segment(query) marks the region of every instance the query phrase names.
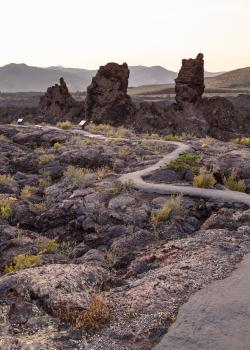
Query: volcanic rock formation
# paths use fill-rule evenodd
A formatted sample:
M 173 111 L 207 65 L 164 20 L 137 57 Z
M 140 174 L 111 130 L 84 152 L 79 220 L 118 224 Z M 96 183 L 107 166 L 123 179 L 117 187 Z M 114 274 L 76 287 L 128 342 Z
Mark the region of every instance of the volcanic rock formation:
M 128 124 L 131 122 L 135 113 L 135 108 L 130 97 L 127 93 L 129 73 L 128 67 L 126 63 L 120 65 L 116 63 L 109 63 L 106 65 L 100 67 L 96 75 L 92 80 L 91 84 L 87 89 L 87 96 L 85 101 L 86 115 L 86 119 L 95 123 L 108 123 L 114 126 L 118 126 Z
M 40 100 L 39 107 L 41 112 L 49 122 L 54 123 L 60 120 L 65 119 L 72 121 L 77 121 L 84 118 L 84 104 L 76 101 L 71 95 L 68 90 L 67 86 L 63 78 L 60 78 L 60 83 L 48 88 L 46 94 L 42 96 Z
M 204 82 L 204 65 L 203 54 L 199 53 L 195 59 L 182 59 L 182 66 L 179 72 L 178 76 L 175 81 L 176 83 L 175 89 L 176 93 L 176 101 L 178 105 L 182 106 L 186 102 L 195 103 L 201 99 L 205 87 Z

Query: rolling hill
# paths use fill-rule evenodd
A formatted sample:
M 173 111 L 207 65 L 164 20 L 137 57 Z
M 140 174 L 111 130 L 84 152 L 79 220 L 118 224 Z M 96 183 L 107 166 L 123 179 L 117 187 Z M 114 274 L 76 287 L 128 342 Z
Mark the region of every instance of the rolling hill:
M 227 72 L 215 77 L 206 79 L 206 87 L 221 88 L 241 88 L 250 87 L 250 67 L 245 67 L 247 68 L 243 68 Z
M 0 68 L 0 91 L 5 92 L 23 92 L 46 91 L 47 88 L 57 83 L 60 77 L 64 77 L 70 91 L 84 91 L 91 81 L 92 77 L 96 74 L 97 70 L 91 70 L 76 68 L 68 68 L 57 66 L 45 68 L 29 66 L 25 64 L 16 64 L 12 63 Z M 144 85 L 150 85 L 169 84 L 174 83 L 177 73 L 160 66 L 154 66 L 150 67 L 142 66 L 129 66 L 130 72 L 129 87 L 136 87 Z M 212 73 L 206 72 L 205 76 L 214 76 L 220 73 Z

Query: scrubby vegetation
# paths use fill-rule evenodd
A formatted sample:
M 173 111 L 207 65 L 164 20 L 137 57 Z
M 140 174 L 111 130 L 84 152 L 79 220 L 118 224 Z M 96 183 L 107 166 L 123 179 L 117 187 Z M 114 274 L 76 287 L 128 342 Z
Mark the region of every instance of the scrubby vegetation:
M 2 174 L 4 175 L 0 175 L 0 185 L 8 185 L 14 182 L 14 180 L 10 174 Z
M 223 182 L 226 187 L 233 191 L 244 192 L 246 191 L 247 187 L 244 181 L 245 180 L 237 180 L 237 176 L 235 171 L 232 171 L 230 175 L 226 177 L 223 178 Z
M 10 216 L 11 214 L 11 208 L 14 201 L 16 201 L 16 198 L 14 197 L 7 197 L 9 198 L 1 199 L 0 202 L 0 217 L 7 220 Z
M 19 255 L 15 257 L 14 256 L 13 262 L 5 267 L 5 273 L 9 273 L 28 268 L 37 266 L 40 263 L 41 255 Z
M 37 242 L 41 248 L 40 254 L 55 254 L 59 246 L 55 239 L 51 240 L 47 240 L 39 239 Z
M 241 138 L 236 139 L 235 138 L 234 143 L 244 145 L 250 147 L 250 137 L 243 137 Z
M 163 208 L 160 209 L 156 214 L 152 214 L 151 217 L 151 222 L 155 223 L 167 221 L 169 218 L 171 213 L 180 209 L 181 208 L 182 196 L 180 195 L 172 195 L 166 202 Z
M 100 133 L 108 137 L 121 138 L 128 138 L 135 137 L 134 133 L 131 130 L 124 128 L 115 129 L 115 128 L 107 124 L 98 124 L 90 123 L 90 124 L 86 126 L 86 130 L 94 134 Z
M 169 134 L 167 135 L 166 135 L 162 138 L 166 141 L 181 141 L 182 139 L 182 137 L 178 135 Z
M 94 178 L 94 170 L 87 168 L 82 168 L 71 165 L 70 164 L 64 173 L 64 176 L 67 180 L 75 185 L 80 188 L 84 188 L 92 183 Z
M 57 143 L 54 143 L 53 148 L 58 151 L 59 150 L 60 150 L 62 146 L 59 142 L 55 142 Z
M 208 170 L 202 169 L 200 170 L 200 174 L 194 177 L 193 181 L 193 185 L 196 187 L 203 188 L 213 188 L 216 183 L 216 180 L 211 172 L 206 171 Z
M 40 166 L 45 165 L 50 162 L 51 162 L 55 160 L 55 156 L 52 154 L 43 154 L 39 157 L 39 161 L 38 161 Z
M 128 181 L 124 183 L 119 180 L 116 180 L 111 183 L 108 190 L 109 194 L 113 195 L 117 195 L 123 192 L 128 192 L 132 190 L 133 186 L 133 180 L 129 179 Z
M 80 147 L 84 147 L 93 145 L 97 144 L 97 141 L 96 140 L 88 139 L 83 139 L 79 136 L 73 136 L 69 139 L 69 143 L 71 143 Z
M 61 121 L 63 122 L 58 122 L 57 125 L 57 127 L 63 129 L 63 130 L 67 130 L 71 128 L 72 126 L 71 122 L 69 121 Z
M 101 293 L 93 293 L 90 298 L 90 302 L 89 307 L 85 310 L 74 309 L 69 306 L 63 306 L 54 310 L 54 314 L 62 320 L 71 323 L 76 327 L 80 329 L 83 329 L 89 332 L 94 332 L 98 330 L 106 324 L 111 319 L 112 313 L 112 309 L 111 304 L 104 299 Z
M 0 142 L 3 141 L 1 142 L 5 142 L 9 140 L 9 138 L 2 134 L 0 136 Z
M 32 186 L 26 185 L 25 185 L 21 191 L 20 194 L 20 198 L 24 200 L 29 198 L 33 196 L 33 195 L 37 193 L 37 188 Z
M 179 170 L 186 169 L 190 170 L 195 174 L 197 174 L 199 170 L 199 157 L 196 155 L 190 152 L 184 152 L 182 155 L 175 160 L 171 161 L 167 166 L 169 168 L 177 171 Z

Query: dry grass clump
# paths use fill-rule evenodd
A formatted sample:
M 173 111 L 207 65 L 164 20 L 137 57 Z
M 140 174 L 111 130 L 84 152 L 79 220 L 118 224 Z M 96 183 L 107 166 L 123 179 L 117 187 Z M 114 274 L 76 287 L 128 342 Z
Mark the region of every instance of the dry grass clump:
M 51 154 L 43 154 L 41 155 L 40 156 L 38 162 L 38 163 L 40 166 L 48 164 L 48 163 L 53 161 L 55 160 L 55 156 Z
M 69 121 L 61 121 L 63 122 L 58 122 L 56 125 L 57 127 L 63 129 L 63 130 L 67 130 L 71 128 L 72 126 L 71 122 Z
M 14 197 L 7 197 L 9 198 L 1 199 L 0 202 L 0 216 L 2 219 L 6 219 L 6 220 L 10 217 L 12 209 L 12 205 L 15 200 L 16 202 L 16 198 Z
M 32 209 L 33 207 L 33 210 L 38 214 L 39 212 L 39 214 L 46 211 L 47 207 L 47 203 L 44 201 L 42 202 L 33 204 Z
M 94 332 L 98 330 L 104 326 L 111 318 L 112 314 L 112 309 L 110 303 L 103 299 L 102 293 L 93 293 L 90 297 L 90 302 L 89 307 L 85 310 L 80 310 L 75 308 L 75 309 L 69 306 L 64 306 L 53 310 L 53 313 L 62 320 L 72 323 L 76 328 L 83 329 L 89 332 Z
M 22 189 L 20 193 L 20 198 L 24 200 L 29 198 L 33 196 L 33 195 L 37 193 L 37 188 L 32 186 L 26 185 L 22 188 Z
M 109 166 L 103 166 L 98 168 L 94 170 L 89 168 L 81 168 L 74 166 L 70 165 L 66 170 L 64 173 L 65 178 L 71 182 L 75 185 L 81 188 L 84 188 L 92 184 L 96 179 L 99 180 L 103 179 L 111 170 Z
M 201 169 L 200 172 L 200 174 L 194 177 L 193 182 L 193 186 L 201 188 L 213 188 L 216 183 L 216 179 L 214 178 L 213 174 L 204 169 Z
M 125 146 L 124 146 L 120 148 L 118 152 L 119 157 L 123 158 L 127 158 L 131 153 L 132 152 L 130 148 L 131 147 Z
M 40 263 L 41 255 L 37 254 L 39 255 L 17 255 L 17 256 L 13 258 L 13 262 L 10 264 L 5 266 L 5 270 L 4 268 L 5 273 L 9 273 L 28 268 L 37 266 Z
M 35 148 L 34 152 L 40 154 L 44 154 L 46 151 L 46 149 L 42 146 Z
M 97 124 L 91 123 L 86 126 L 86 130 L 90 132 L 91 133 L 95 134 L 96 133 L 101 133 L 105 135 L 113 129 L 110 125 L 106 124 Z
M 151 222 L 155 223 L 167 221 L 169 218 L 171 213 L 172 213 L 180 209 L 181 207 L 182 200 L 182 196 L 180 195 L 172 195 L 166 202 L 163 208 L 160 209 L 156 214 L 152 214 L 151 217 Z
M 163 140 L 168 141 L 180 141 L 182 140 L 182 136 L 178 135 L 168 134 L 167 136 L 166 134 L 163 138 Z
M 0 185 L 8 185 L 15 182 L 11 175 L 9 174 L 2 174 L 4 175 L 0 175 Z
M 235 142 L 233 143 L 244 145 L 250 147 L 250 137 L 241 137 L 243 138 L 238 138 L 232 141 Z
M 58 248 L 58 243 L 54 240 L 50 240 L 47 244 L 45 248 L 44 253 L 51 254 L 55 254 Z
M 57 142 L 53 144 L 53 148 L 57 151 L 61 149 L 62 145 L 58 142 Z
M 55 254 L 59 246 L 56 240 L 38 239 L 37 238 L 36 243 L 40 245 L 41 250 L 39 254 Z
M 108 166 L 102 166 L 100 167 L 95 170 L 95 174 L 97 175 L 98 180 L 102 180 L 107 174 L 111 172 L 111 168 Z
M 9 140 L 10 139 L 6 136 L 2 134 L 0 136 L 0 142 L 5 142 Z
M 166 152 L 167 149 L 165 144 L 163 143 L 157 143 L 151 140 L 144 140 L 142 143 L 143 147 L 144 147 L 148 150 L 154 153 L 154 154 L 158 154 Z
M 233 191 L 244 192 L 246 191 L 247 187 L 244 181 L 245 180 L 237 180 L 237 176 L 235 171 L 233 170 L 229 176 L 223 178 L 223 182 L 226 187 Z
M 86 168 L 81 168 L 74 166 L 70 165 L 66 170 L 64 173 L 64 177 L 69 181 L 78 187 L 83 188 L 87 187 L 88 186 L 93 183 L 94 178 L 91 176 L 89 175 L 94 175 L 94 171 L 92 169 Z
M 68 242 L 64 241 L 60 243 L 60 250 L 62 253 L 62 254 L 66 256 L 69 260 L 73 258 L 75 253 L 76 243 L 77 242 Z
M 202 146 L 200 147 L 204 148 L 208 148 L 208 146 L 212 144 L 213 140 L 211 137 L 207 136 L 201 140 L 202 142 Z
M 133 137 L 135 136 L 133 132 L 132 131 L 125 128 L 122 128 L 116 129 L 113 127 L 107 124 L 98 124 L 90 123 L 90 124 L 86 126 L 86 130 L 93 134 L 100 133 L 108 137 L 121 138 L 128 138 Z
M 110 195 L 117 195 L 123 192 L 130 192 L 133 188 L 134 183 L 132 179 L 129 179 L 129 180 L 124 183 L 123 184 L 120 180 L 116 180 L 112 182 L 111 183 L 109 187 L 108 191 Z
M 79 136 L 72 136 L 69 141 L 69 142 L 74 144 L 80 147 L 84 147 L 97 144 L 97 141 L 96 140 L 88 139 L 83 139 Z
M 42 177 L 37 180 L 37 185 L 41 187 L 46 187 L 51 181 L 51 176 L 49 174 L 45 172 L 45 173 L 42 174 Z
M 199 170 L 199 160 L 198 156 L 192 153 L 187 151 L 188 152 L 185 152 L 180 156 L 176 159 L 170 162 L 167 166 L 169 168 L 177 171 L 182 169 L 186 169 L 190 170 L 195 174 L 197 174 Z
M 115 138 L 130 138 L 135 137 L 134 133 L 131 131 L 127 129 L 123 128 L 119 128 L 119 129 L 113 132 L 113 134 L 109 135 Z

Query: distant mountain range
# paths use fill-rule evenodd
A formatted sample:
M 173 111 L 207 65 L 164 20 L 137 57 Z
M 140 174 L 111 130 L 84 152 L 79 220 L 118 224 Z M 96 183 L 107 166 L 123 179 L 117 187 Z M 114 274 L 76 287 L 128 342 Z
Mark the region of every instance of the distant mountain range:
M 57 83 L 60 77 L 64 77 L 70 91 L 84 91 L 91 82 L 92 77 L 96 74 L 97 70 L 91 70 L 76 68 L 67 68 L 60 66 L 56 66 L 45 68 L 29 66 L 25 64 L 17 64 L 11 63 L 0 68 L 0 91 L 5 92 L 21 92 L 46 91 L 47 88 Z M 167 69 L 161 66 L 154 66 L 150 67 L 142 66 L 129 66 L 130 71 L 129 86 L 131 87 L 135 87 L 143 85 L 166 84 L 171 84 L 177 76 L 176 72 Z M 206 72 L 205 77 L 213 77 L 222 73 L 214 73 Z

